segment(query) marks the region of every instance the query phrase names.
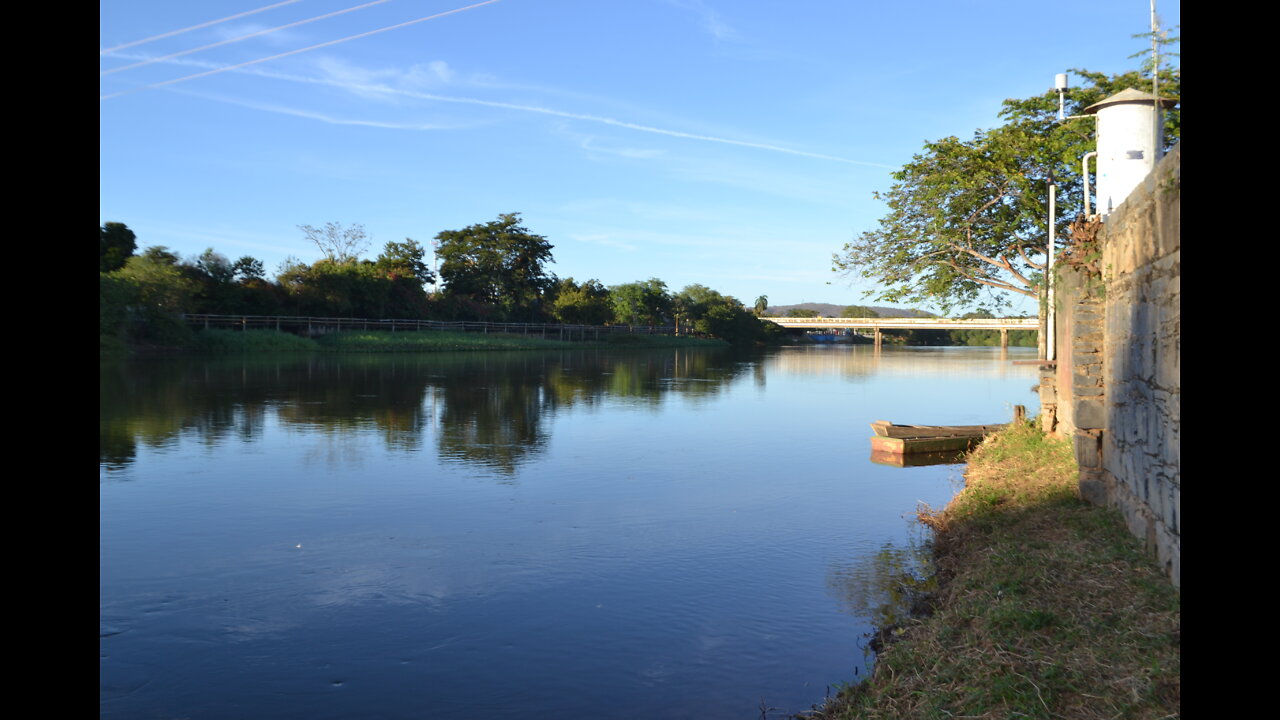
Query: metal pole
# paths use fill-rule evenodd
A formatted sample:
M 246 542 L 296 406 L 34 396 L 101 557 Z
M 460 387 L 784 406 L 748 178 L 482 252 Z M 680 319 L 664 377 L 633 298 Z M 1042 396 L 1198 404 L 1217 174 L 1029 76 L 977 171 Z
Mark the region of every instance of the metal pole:
M 1088 162 L 1091 157 L 1097 157 L 1097 151 L 1092 151 L 1084 154 L 1082 158 L 1082 175 L 1084 191 L 1084 216 L 1087 220 L 1090 215 L 1090 187 L 1088 169 Z
M 1151 14 L 1153 71 L 1154 119 L 1153 137 L 1154 153 L 1154 159 L 1157 163 L 1163 155 L 1161 108 L 1159 97 L 1159 54 L 1158 49 L 1159 39 L 1158 20 L 1156 14 L 1156 0 L 1150 0 Z

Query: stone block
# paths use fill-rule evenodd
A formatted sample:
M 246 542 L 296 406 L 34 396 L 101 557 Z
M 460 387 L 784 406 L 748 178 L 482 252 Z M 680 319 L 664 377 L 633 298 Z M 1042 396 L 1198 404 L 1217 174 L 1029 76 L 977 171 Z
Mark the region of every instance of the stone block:
M 1107 415 L 1105 402 L 1098 398 L 1082 398 L 1077 399 L 1074 410 L 1074 424 L 1077 428 L 1096 429 L 1106 427 Z
M 1091 376 L 1077 372 L 1072 375 L 1072 391 L 1079 395 L 1084 390 L 1092 388 L 1101 389 L 1103 385 L 1101 376 Z
M 1077 463 L 1082 471 L 1086 468 L 1101 468 L 1102 464 L 1101 445 L 1101 433 L 1077 430 L 1073 438 L 1073 447 Z
M 1079 475 L 1079 490 L 1081 499 L 1091 504 L 1103 506 L 1108 505 L 1108 484 L 1101 473 L 1082 469 Z
M 1102 361 L 1103 357 L 1102 353 L 1092 349 L 1084 351 L 1072 348 L 1069 356 L 1065 356 L 1061 358 L 1061 362 L 1070 362 L 1072 372 L 1100 374 L 1103 367 Z

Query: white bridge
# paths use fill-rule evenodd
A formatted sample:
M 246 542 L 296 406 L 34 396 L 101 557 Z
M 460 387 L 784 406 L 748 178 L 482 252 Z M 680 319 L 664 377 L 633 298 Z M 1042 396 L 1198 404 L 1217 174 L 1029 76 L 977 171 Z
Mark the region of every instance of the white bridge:
M 1000 318 L 978 319 L 916 318 L 878 318 L 762 317 L 761 321 L 768 321 L 789 328 L 873 330 L 875 343 L 878 347 L 882 342 L 881 330 L 892 329 L 992 330 L 999 330 L 1001 334 L 1001 347 L 1008 347 L 1008 330 L 1031 330 L 1039 332 L 1040 324 L 1039 318 L 1016 318 L 1004 319 Z
M 1039 330 L 1039 322 L 1038 318 L 986 319 L 908 318 L 840 318 L 762 317 L 761 320 L 773 322 L 783 327 L 794 328 L 834 329 L 841 328 L 872 329 L 935 329 L 958 330 L 964 329 L 977 330 Z

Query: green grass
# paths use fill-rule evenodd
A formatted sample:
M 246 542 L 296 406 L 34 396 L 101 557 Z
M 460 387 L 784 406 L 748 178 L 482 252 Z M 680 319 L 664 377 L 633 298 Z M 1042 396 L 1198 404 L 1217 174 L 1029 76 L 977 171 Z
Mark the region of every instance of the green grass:
M 620 334 L 602 336 L 600 340 L 568 341 L 523 334 L 436 331 L 408 332 L 370 331 L 351 331 L 324 335 L 317 338 L 320 349 L 327 350 L 373 352 L 514 350 L 540 350 L 604 348 L 728 347 L 723 341 L 669 336 Z
M 929 616 L 909 619 L 879 655 L 871 680 L 845 689 L 811 718 L 1178 718 L 1180 687 L 1180 595 L 1126 528 L 1118 512 L 1082 503 L 1076 496 L 1077 474 L 1068 441 L 1047 437 L 1027 423 L 990 438 L 969 457 L 965 487 L 945 509 L 920 515 L 934 530 L 933 550 L 938 590 Z
M 583 347 L 582 343 L 546 339 L 533 335 L 494 333 L 439 331 L 394 332 L 388 331 L 350 331 L 327 334 L 317 337 L 316 341 L 322 350 L 332 351 L 385 352 L 464 351 L 538 349 L 569 349 Z
M 724 348 L 730 345 L 722 340 L 658 335 L 618 334 L 604 334 L 597 340 L 569 341 L 529 334 L 435 331 L 396 332 L 386 331 L 353 331 L 325 334 L 313 339 L 271 330 L 239 330 L 205 329 L 194 333 L 187 347 L 206 353 L 303 352 L 312 351 L 345 352 L 415 352 L 582 349 L 591 348 L 641 349 L 656 348 Z M 129 345 L 111 336 L 102 335 L 100 355 L 104 358 L 129 355 Z

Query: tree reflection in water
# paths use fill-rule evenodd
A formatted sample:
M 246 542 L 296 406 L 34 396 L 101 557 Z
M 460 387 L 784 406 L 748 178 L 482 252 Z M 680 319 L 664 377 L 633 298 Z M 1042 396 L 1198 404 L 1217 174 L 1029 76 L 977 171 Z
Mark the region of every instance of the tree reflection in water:
M 908 619 L 916 606 L 936 590 L 936 585 L 927 544 L 917 540 L 904 547 L 888 543 L 882 546 L 876 553 L 862 557 L 848 564 L 833 564 L 828 572 L 827 587 L 830 594 L 838 600 L 847 613 L 860 617 L 869 617 L 876 628 L 886 630 L 899 626 Z
M 161 448 L 190 433 L 210 447 L 232 437 L 244 443 L 259 439 L 267 419 L 330 435 L 335 443 L 349 433 L 376 430 L 390 450 L 420 451 L 433 431 L 438 455 L 445 461 L 474 463 L 509 475 L 548 443 L 547 417 L 561 408 L 597 404 L 608 398 L 656 408 L 664 395 L 707 396 L 720 392 L 735 377 L 753 366 L 749 363 L 712 364 L 713 351 L 663 350 L 617 352 L 585 350 L 565 352 L 297 355 L 220 358 L 176 358 L 107 363 L 100 367 L 100 461 L 107 475 L 131 464 L 140 447 Z

